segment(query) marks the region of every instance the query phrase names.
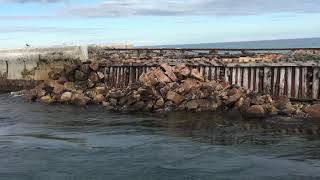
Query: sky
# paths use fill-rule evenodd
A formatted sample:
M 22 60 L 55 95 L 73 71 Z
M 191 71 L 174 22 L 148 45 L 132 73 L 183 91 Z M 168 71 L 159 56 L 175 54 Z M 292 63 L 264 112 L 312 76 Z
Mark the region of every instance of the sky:
M 24 47 L 27 43 L 34 47 L 58 45 L 114 44 L 123 43 L 138 45 L 153 45 L 176 44 L 205 43 L 260 40 L 301 38 L 320 37 L 320 0 L 0 0 L 0 48 Z

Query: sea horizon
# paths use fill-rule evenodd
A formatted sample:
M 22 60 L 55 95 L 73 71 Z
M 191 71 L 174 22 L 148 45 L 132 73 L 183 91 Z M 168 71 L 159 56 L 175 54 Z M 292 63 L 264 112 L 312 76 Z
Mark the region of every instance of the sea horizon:
M 158 45 L 150 46 L 135 46 L 138 47 L 146 47 L 167 48 L 320 48 L 320 37 L 315 37 L 311 38 L 305 38 L 283 39 L 266 40 L 244 41 L 235 41 L 225 42 L 205 43 L 201 43 L 181 44 Z

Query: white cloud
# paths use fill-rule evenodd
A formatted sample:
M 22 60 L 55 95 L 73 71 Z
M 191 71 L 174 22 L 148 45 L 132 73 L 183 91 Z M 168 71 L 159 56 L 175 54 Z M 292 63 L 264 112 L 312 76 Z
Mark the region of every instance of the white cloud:
M 243 15 L 252 15 L 257 14 L 290 12 L 291 13 L 301 13 L 320 12 L 320 1 L 316 0 L 165 0 L 110 0 L 99 3 L 93 4 L 74 4 L 67 8 L 66 12 L 74 16 L 97 17 L 106 17 L 129 16 L 168 16 L 191 15 L 205 15 L 220 16 Z

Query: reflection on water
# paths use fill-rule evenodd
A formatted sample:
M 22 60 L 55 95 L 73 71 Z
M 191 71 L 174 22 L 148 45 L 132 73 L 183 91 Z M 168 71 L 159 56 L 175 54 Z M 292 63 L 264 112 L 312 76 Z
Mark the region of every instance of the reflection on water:
M 150 114 L 146 113 L 126 114 L 105 112 L 100 106 L 92 106 L 88 108 L 79 108 L 68 106 L 46 106 L 39 104 L 25 102 L 18 98 L 13 98 L 6 95 L 0 95 L 0 179 L 78 179 L 184 179 L 320 179 L 320 148 L 319 123 L 299 119 L 277 118 L 272 118 L 265 121 L 243 121 L 235 112 L 226 114 L 198 113 L 164 113 Z

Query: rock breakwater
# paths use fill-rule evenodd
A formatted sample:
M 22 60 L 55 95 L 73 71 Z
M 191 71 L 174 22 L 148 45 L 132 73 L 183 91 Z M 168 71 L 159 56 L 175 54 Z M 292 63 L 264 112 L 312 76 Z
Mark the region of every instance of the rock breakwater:
M 246 118 L 264 118 L 270 116 L 278 115 L 319 118 L 320 106 L 307 104 L 294 104 L 285 96 L 278 97 L 275 99 L 268 94 L 264 94 L 250 91 L 239 86 L 230 84 L 223 81 L 207 81 L 197 69 L 193 69 L 184 64 L 179 64 L 172 66 L 166 63 L 163 63 L 140 76 L 138 83 L 130 84 L 128 87 L 120 89 L 110 89 L 104 84 L 105 75 L 102 68 L 100 68 L 98 63 L 93 62 L 77 65 L 66 65 L 62 68 L 56 69 L 49 73 L 50 80 L 43 83 L 33 89 L 14 93 L 17 94 L 23 94 L 24 98 L 34 101 L 38 101 L 47 104 L 53 104 L 57 103 L 84 106 L 88 104 L 100 104 L 110 111 L 190 111 L 199 112 L 208 111 L 210 112 L 236 110 L 240 111 L 241 115 Z

